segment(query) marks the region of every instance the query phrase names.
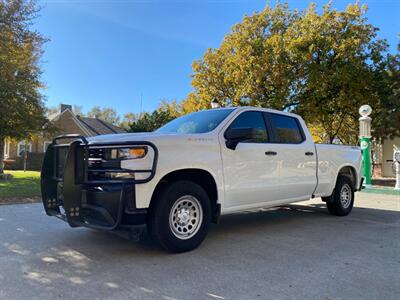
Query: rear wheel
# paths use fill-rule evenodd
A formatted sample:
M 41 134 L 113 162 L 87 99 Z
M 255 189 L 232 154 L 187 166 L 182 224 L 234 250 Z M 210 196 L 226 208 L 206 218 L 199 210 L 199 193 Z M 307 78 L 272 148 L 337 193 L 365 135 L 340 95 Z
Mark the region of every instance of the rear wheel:
M 189 251 L 197 247 L 204 239 L 208 231 L 211 220 L 211 207 L 210 200 L 205 190 L 199 185 L 193 182 L 184 180 L 174 182 L 163 188 L 152 206 L 151 206 L 148 223 L 148 229 L 153 238 L 166 250 L 172 252 L 182 252 Z
M 348 177 L 343 175 L 339 175 L 333 194 L 329 197 L 323 199 L 326 203 L 329 212 L 334 215 L 339 216 L 344 216 L 348 215 L 351 211 L 353 207 L 354 201 L 354 190 L 352 182 Z

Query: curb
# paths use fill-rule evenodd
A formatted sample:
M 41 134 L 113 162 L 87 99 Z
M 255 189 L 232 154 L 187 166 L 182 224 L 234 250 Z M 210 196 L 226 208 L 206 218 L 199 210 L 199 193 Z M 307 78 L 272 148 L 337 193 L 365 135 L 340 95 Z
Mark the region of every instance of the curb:
M 361 192 L 365 193 L 382 194 L 398 196 L 400 196 L 400 190 L 394 190 L 393 188 L 376 186 L 371 186 L 373 187 L 367 187 L 361 190 Z

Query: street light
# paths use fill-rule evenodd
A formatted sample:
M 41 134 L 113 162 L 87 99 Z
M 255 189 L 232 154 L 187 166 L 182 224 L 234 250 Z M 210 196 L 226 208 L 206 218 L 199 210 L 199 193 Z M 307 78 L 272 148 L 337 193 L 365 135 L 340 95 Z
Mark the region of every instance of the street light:
M 364 170 L 365 185 L 371 185 L 372 182 L 371 177 L 371 158 L 370 147 L 371 141 L 370 143 L 371 135 L 371 123 L 372 119 L 368 116 L 372 113 L 372 108 L 368 105 L 362 105 L 359 110 L 359 114 L 362 116 L 359 118 L 360 126 L 360 132 L 359 136 L 360 140 L 360 144 L 363 154 Z

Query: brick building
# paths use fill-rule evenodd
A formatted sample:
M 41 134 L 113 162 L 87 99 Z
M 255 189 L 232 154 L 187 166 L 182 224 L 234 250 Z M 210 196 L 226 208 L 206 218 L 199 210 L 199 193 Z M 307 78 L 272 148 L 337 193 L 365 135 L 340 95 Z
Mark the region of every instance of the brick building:
M 57 129 L 56 133 L 50 134 L 41 133 L 35 136 L 29 141 L 18 141 L 6 140 L 4 152 L 5 154 L 5 169 L 22 169 L 24 151 L 27 151 L 27 163 L 28 169 L 40 169 L 41 162 L 43 158 L 44 153 L 54 137 L 61 134 L 79 134 L 87 137 L 105 134 L 109 134 L 122 133 L 127 132 L 123 129 L 96 118 L 83 117 L 72 113 L 72 105 L 61 104 L 59 112 L 49 116 L 49 120 L 54 124 Z

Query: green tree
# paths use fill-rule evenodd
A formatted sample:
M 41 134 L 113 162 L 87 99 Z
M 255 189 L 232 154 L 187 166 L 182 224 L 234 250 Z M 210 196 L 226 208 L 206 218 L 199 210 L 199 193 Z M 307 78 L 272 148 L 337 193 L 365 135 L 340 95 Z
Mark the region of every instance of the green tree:
M 163 100 L 160 105 L 156 110 L 151 113 L 143 113 L 136 121 L 131 123 L 129 131 L 134 132 L 150 132 L 155 130 L 159 128 L 177 117 L 181 114 L 180 105 L 176 101 L 168 102 Z
M 5 138 L 28 139 L 33 134 L 41 130 L 46 123 L 45 110 L 43 96 L 40 91 L 43 86 L 40 77 L 42 72 L 40 62 L 43 50 L 42 47 L 46 39 L 39 33 L 31 29 L 31 24 L 37 15 L 38 9 L 35 1 L 28 1 L 18 0 L 10 1 L 0 0 L 0 173 L 3 173 L 4 145 Z
M 122 120 L 119 125 L 119 126 L 125 129 L 129 130 L 130 126 L 130 124 L 135 122 L 135 121 L 139 119 L 139 115 L 138 115 L 134 113 L 125 113 Z
M 95 106 L 87 113 L 88 117 L 91 117 L 100 119 L 111 124 L 115 125 L 119 124 L 120 119 L 115 109 L 107 107 L 103 108 L 98 107 L 100 106 Z
M 368 23 L 365 17 L 366 7 L 357 4 L 350 4 L 343 12 L 332 8 L 330 4 L 325 5 L 321 14 L 317 13 L 316 7 L 313 3 L 304 11 L 290 10 L 287 4 L 279 4 L 273 8 L 268 6 L 260 12 L 246 17 L 227 34 L 219 48 L 207 50 L 202 59 L 194 62 L 193 67 L 192 83 L 194 90 L 182 104 L 183 111 L 207 108 L 212 100 L 216 100 L 223 105 L 249 105 L 298 112 L 314 127 L 322 129 L 324 141 L 332 143 L 336 138 L 345 143 L 357 143 L 358 109 L 360 105 L 368 103 L 376 110 L 384 106 L 375 88 L 379 73 L 385 66 L 386 41 L 377 38 L 377 28 Z
M 373 135 L 378 139 L 393 138 L 400 135 L 400 42 L 397 48 L 397 53 L 393 55 L 391 54 L 388 55 L 386 61 L 376 73 L 375 71 L 375 90 L 377 90 L 379 104 L 375 106 L 372 116 L 373 121 L 372 122 Z

